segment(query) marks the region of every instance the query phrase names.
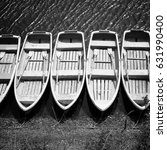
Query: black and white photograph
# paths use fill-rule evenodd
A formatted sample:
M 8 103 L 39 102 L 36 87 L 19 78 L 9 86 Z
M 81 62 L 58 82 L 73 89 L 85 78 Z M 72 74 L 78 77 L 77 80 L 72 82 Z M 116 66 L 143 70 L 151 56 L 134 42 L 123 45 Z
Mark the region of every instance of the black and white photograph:
M 5 150 L 150 150 L 150 107 L 151 103 L 150 92 L 150 64 L 151 60 L 150 53 L 150 0 L 19 0 L 1 0 L 0 3 L 0 149 Z M 159 63 L 157 67 L 161 68 L 163 64 Z M 160 23 L 161 19 L 159 16 L 158 20 Z M 159 132 L 162 132 L 159 126 Z

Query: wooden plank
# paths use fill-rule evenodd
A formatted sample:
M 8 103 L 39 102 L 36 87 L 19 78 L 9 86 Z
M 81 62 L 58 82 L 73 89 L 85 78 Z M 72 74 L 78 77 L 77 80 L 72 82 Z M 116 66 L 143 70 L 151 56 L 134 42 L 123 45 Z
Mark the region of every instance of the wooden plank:
M 7 73 L 8 69 L 8 64 L 4 64 L 5 68 L 4 66 L 4 73 Z M 4 62 L 9 62 L 9 58 L 10 56 L 9 55 L 11 54 L 7 53 L 6 61 Z
M 0 83 L 0 95 L 2 95 L 2 93 L 1 90 L 2 92 L 3 83 Z
M 6 51 L 10 52 L 17 51 L 18 45 L 16 44 L 0 44 L 0 50 Z
M 0 73 L 0 80 L 10 80 L 11 79 L 11 75 L 13 74 L 4 73 Z
M 83 48 L 82 43 L 83 42 L 69 43 L 65 42 L 61 42 L 59 41 L 56 48 L 58 49 L 65 50 L 66 50 L 70 49 L 79 50 Z
M 104 78 L 112 79 L 116 79 L 115 73 L 114 70 L 110 70 L 98 69 L 93 69 L 91 73 L 92 74 L 92 78 L 99 78 L 106 79 Z M 117 70 L 116 71 L 117 73 Z
M 27 96 L 28 94 L 30 83 L 30 81 L 28 81 L 24 82 L 25 86 L 24 85 L 25 89 L 24 96 Z
M 40 49 L 50 50 L 50 43 L 31 43 L 27 42 L 24 47 L 24 49 L 28 49 L 32 50 L 30 49 L 37 50 L 42 50 Z
M 66 51 L 62 52 L 62 59 L 65 60 L 65 52 Z M 62 70 L 64 70 L 65 66 L 65 62 L 62 62 Z
M 150 93 L 150 83 L 151 82 L 147 81 L 147 91 L 145 92 Z
M 140 69 L 140 59 L 139 61 L 140 55 L 139 50 L 137 50 L 136 53 L 137 53 L 137 57 L 135 58 L 139 59 L 137 61 L 137 69 Z
M 76 94 L 71 94 L 65 95 L 67 94 L 61 94 L 63 95 L 58 95 L 58 100 L 61 100 L 59 101 L 64 100 L 70 100 L 68 101 L 73 100 L 74 100 L 74 99 L 76 96 Z
M 127 60 L 124 61 L 128 61 L 127 62 L 126 66 L 127 64 L 127 69 L 130 69 L 131 67 L 131 60 L 128 60 L 129 57 L 130 59 L 131 55 L 131 51 L 127 50 L 126 54 L 127 58 Z
M 102 40 L 92 40 L 91 43 L 91 47 L 101 48 L 108 47 L 116 47 L 116 42 L 115 41 L 111 41 L 107 40 L 109 41 L 105 40 L 106 41 Z
M 65 94 L 65 80 L 62 80 L 62 94 Z
M 127 70 L 129 78 L 140 79 L 147 79 L 149 76 L 148 77 L 149 73 L 148 75 L 148 70 Z M 125 75 L 125 72 L 124 73 Z
M 72 80 L 71 87 L 71 93 L 74 93 L 74 80 Z
M 108 80 L 104 79 L 104 100 L 107 100 L 107 81 Z
M 109 100 L 109 92 L 110 94 L 109 87 L 109 80 L 107 80 L 107 100 Z
M 42 71 L 43 63 L 44 62 L 40 62 L 39 67 L 39 71 Z M 42 57 L 42 52 L 40 50 L 40 59 L 44 59 Z
M 37 96 L 37 90 L 39 82 L 40 81 L 36 81 L 36 82 L 34 86 L 34 96 Z
M 104 80 L 101 80 L 101 99 L 105 100 L 103 99 L 105 99 L 104 94 Z
M 27 92 L 26 89 L 27 87 L 25 81 L 21 81 L 23 82 L 20 82 L 19 86 L 17 88 L 18 90 L 20 88 L 21 93 L 20 91 L 22 97 L 23 96 L 25 95 L 25 92 Z
M 149 42 L 136 42 L 132 41 L 134 42 L 124 41 L 124 48 L 127 49 L 144 49 L 149 50 L 150 48 Z
M 8 66 L 7 73 L 10 73 L 11 67 L 13 65 L 13 55 L 15 54 L 10 53 L 9 60 L 7 61 L 12 62 L 12 64 L 9 64 Z
M 78 70 L 71 70 L 73 71 L 67 70 L 59 70 L 58 75 L 59 73 L 59 79 L 77 79 L 78 77 Z M 56 78 L 57 72 L 56 70 L 53 70 L 53 74 L 52 72 L 53 78 Z M 80 71 L 80 78 L 82 78 L 83 74 L 83 70 L 81 73 Z M 37 75 L 41 72 L 35 74 L 34 72 L 34 76 L 35 75 L 39 76 Z
M 94 80 L 96 79 L 92 80 L 93 84 L 93 91 L 94 99 L 96 102 L 97 98 L 96 93 L 97 93 L 96 88 L 96 80 Z
M 99 49 L 99 61 L 101 62 L 102 60 L 102 49 Z M 102 67 L 103 63 L 100 63 L 99 64 L 99 69 L 104 69 Z
M 115 55 L 115 51 L 112 51 L 113 59 L 112 65 L 112 69 L 116 69 L 116 61 L 115 63 L 116 59 L 115 61 L 116 56 Z
M 145 59 L 144 62 L 144 69 L 146 69 L 146 60 L 145 51 L 143 51 L 143 58 Z
M 5 82 L 2 87 L 1 94 L 1 95 L 4 94 L 4 93 L 6 89 L 7 84 Z
M 36 66 L 36 71 L 39 71 L 40 67 L 40 62 L 38 62 Z M 37 54 L 37 59 L 40 60 L 40 56 L 41 52 L 39 51 Z
M 106 59 L 106 49 L 104 49 L 103 52 L 103 61 L 107 62 Z M 106 68 L 107 64 L 108 63 L 104 63 L 103 66 L 104 69 L 107 69 L 107 66 Z
M 139 80 L 136 80 L 136 93 L 139 94 Z
M 33 85 L 32 86 L 33 82 L 34 81 L 30 81 L 29 89 L 28 94 L 30 97 L 32 89 Z
M 2 62 L 6 62 L 7 53 L 6 52 L 3 58 L 2 57 Z M 5 65 L 4 63 L 2 66 L 2 68 L 1 72 L 4 73 Z

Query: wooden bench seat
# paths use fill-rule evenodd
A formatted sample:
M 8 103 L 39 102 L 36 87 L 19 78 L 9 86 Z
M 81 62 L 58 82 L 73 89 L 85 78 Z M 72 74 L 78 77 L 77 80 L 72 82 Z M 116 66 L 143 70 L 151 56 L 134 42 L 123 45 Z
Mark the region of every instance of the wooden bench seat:
M 19 94 L 19 98 L 21 103 L 26 105 L 30 105 L 35 101 L 37 97 L 31 96 L 20 96 Z
M 109 48 L 116 47 L 116 42 L 114 41 L 105 41 L 97 40 L 93 40 L 91 43 L 91 47 L 96 48 L 98 48 L 103 47 L 101 48 L 105 47 Z
M 60 103 L 65 106 L 69 105 L 76 97 L 76 94 L 68 94 L 66 95 L 58 95 L 58 99 L 59 103 Z
M 149 42 L 131 42 L 127 41 L 125 42 L 124 43 L 124 48 L 127 49 L 144 49 L 149 50 L 150 48 Z
M 0 73 L 0 80 L 10 80 L 11 79 L 11 75 L 13 74 L 4 73 Z
M 1 44 L 0 47 L 0 51 L 12 52 L 16 52 L 18 48 L 18 45 L 16 44 Z
M 110 70 L 98 69 L 93 69 L 91 73 L 91 77 L 92 79 L 97 78 L 102 78 L 102 79 L 106 78 L 111 79 L 115 79 L 116 78 L 117 70 L 115 70 L 114 72 L 114 70 Z M 116 71 L 116 75 L 115 72 L 115 71 Z
M 81 42 L 72 43 L 58 42 L 57 47 L 57 49 L 66 50 L 71 49 L 75 50 L 79 50 L 83 49 L 83 46 Z
M 55 79 L 58 73 L 58 78 L 61 79 L 77 79 L 78 78 L 79 73 L 80 74 L 80 75 L 80 79 L 83 75 L 83 70 L 80 71 L 80 73 L 79 72 L 79 70 L 58 70 L 58 72 L 55 71 L 57 70 L 55 70 L 52 75 L 53 75 L 53 76 Z
M 43 71 L 24 71 L 24 72 L 21 79 L 26 80 L 24 79 L 31 80 L 37 80 L 35 79 L 39 80 L 42 80 L 43 76 Z M 45 76 L 46 78 L 47 74 L 45 71 Z M 19 74 L 16 76 L 18 77 L 21 75 Z
M 39 43 L 26 43 L 24 49 L 28 49 L 32 50 L 33 49 L 37 50 L 40 49 L 38 50 L 44 49 L 49 50 L 50 48 L 50 43 L 41 43 L 43 44 Z
M 149 78 L 149 74 L 148 70 L 127 70 L 128 76 L 129 78 L 138 79 L 148 79 Z M 127 75 L 124 69 L 124 75 L 126 76 Z

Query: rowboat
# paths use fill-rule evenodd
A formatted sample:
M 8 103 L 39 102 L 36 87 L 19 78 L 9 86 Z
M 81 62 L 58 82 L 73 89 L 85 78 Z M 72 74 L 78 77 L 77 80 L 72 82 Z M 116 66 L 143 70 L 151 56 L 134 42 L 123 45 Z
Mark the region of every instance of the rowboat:
M 37 103 L 41 98 L 46 88 L 49 79 L 50 67 L 51 58 L 52 52 L 52 37 L 51 33 L 42 31 L 35 31 L 31 32 L 28 32 L 26 36 L 22 47 L 20 56 L 18 61 L 17 66 L 14 85 L 14 89 L 16 100 L 19 106 L 23 111 L 27 112 L 31 110 Z
M 146 109 L 149 105 L 150 95 L 150 82 L 149 78 L 150 74 L 150 39 L 149 32 L 141 30 L 128 30 L 130 31 L 125 31 L 123 36 L 122 51 L 122 56 L 121 56 L 123 61 L 121 67 L 122 65 L 122 76 L 123 86 L 128 97 L 128 98 L 133 104 L 137 109 L 142 110 Z
M 77 100 L 79 97 L 83 87 L 85 78 L 85 52 L 84 35 L 82 32 L 70 30 L 68 31 L 59 32 L 57 37 L 53 54 L 53 56 L 51 68 L 51 75 L 50 79 L 51 87 L 52 94 L 54 99 L 57 104 L 61 109 L 66 110 L 70 108 Z
M 112 104 L 116 98 L 119 89 L 120 83 L 120 54 L 118 41 L 118 37 L 116 33 L 111 31 L 106 30 L 102 30 L 100 31 L 93 31 L 91 34 L 88 50 L 87 58 L 86 77 L 86 83 L 88 91 L 90 98 L 95 106 L 101 111 L 104 111 L 108 109 Z
M 9 34 L 4 34 L 6 35 L 0 35 L 0 104 L 3 101 L 7 94 L 12 84 L 14 78 L 16 67 L 16 63 L 17 61 L 20 48 L 20 43 L 21 39 L 20 36 L 13 35 Z

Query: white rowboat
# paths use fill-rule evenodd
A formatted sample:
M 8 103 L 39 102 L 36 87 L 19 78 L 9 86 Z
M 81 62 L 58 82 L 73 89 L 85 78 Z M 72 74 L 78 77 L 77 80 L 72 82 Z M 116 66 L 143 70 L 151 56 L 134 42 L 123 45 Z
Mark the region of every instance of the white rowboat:
M 104 111 L 108 109 L 112 104 L 116 98 L 117 95 L 119 90 L 120 82 L 120 54 L 118 41 L 118 37 L 116 33 L 111 31 L 105 30 L 101 30 L 103 31 L 93 31 L 91 34 L 88 50 L 87 58 L 86 77 L 86 83 L 89 95 L 91 99 L 94 104 L 100 111 Z
M 85 50 L 84 35 L 82 32 L 76 31 L 65 31 L 63 32 L 59 32 L 57 37 L 53 54 L 53 58 L 51 68 L 51 75 L 50 79 L 51 83 L 51 89 L 53 97 L 58 106 L 62 109 L 65 110 L 69 109 L 77 100 L 79 97 L 83 87 L 85 78 Z
M 146 109 L 149 105 L 150 97 L 150 82 L 149 78 L 150 72 L 150 39 L 149 32 L 148 32 L 141 30 L 132 30 L 128 31 L 125 31 L 123 36 L 122 51 L 122 76 L 123 86 L 128 97 L 133 104 L 137 109 L 142 110 Z
M 47 32 L 39 31 L 32 31 L 34 32 L 27 33 L 26 37 L 24 41 L 19 59 L 17 66 L 16 74 L 15 77 L 14 88 L 16 100 L 20 108 L 25 112 L 31 110 L 37 103 L 41 98 L 46 88 L 49 78 L 50 70 L 50 66 L 52 51 L 52 37 L 51 33 Z
M 16 67 L 16 63 L 18 58 L 20 47 L 20 43 L 21 39 L 20 36 L 10 35 L 12 34 L 8 34 L 4 35 L 0 35 L 0 104 L 6 96 L 12 84 L 14 78 Z

